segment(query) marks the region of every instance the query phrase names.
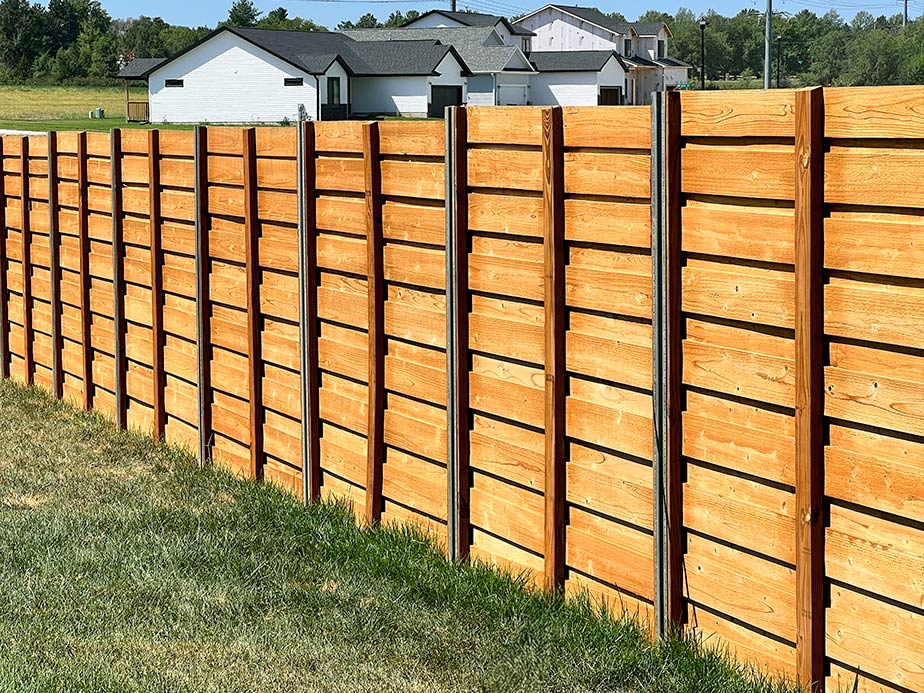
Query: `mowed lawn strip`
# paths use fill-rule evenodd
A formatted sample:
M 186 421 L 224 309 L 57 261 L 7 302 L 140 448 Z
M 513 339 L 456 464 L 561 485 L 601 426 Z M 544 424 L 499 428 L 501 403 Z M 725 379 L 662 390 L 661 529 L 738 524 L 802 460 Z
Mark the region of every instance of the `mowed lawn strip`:
M 274 487 L 241 481 L 212 468 L 199 469 L 188 453 L 115 428 L 98 415 L 80 413 L 38 391 L 0 381 L 0 691 L 352 691 L 563 691 L 792 693 L 796 687 L 743 672 L 722 656 L 684 638 L 653 648 L 643 630 L 630 620 L 609 617 L 584 600 L 566 602 L 523 589 L 522 582 L 483 566 L 452 566 L 419 533 L 395 528 L 358 529 L 346 508 L 329 504 L 307 507 Z

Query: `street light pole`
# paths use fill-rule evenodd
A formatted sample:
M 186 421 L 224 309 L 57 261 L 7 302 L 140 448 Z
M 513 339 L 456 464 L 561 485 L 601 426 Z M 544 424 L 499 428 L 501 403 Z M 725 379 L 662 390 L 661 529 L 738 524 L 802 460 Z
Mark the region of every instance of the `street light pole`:
M 782 50 L 781 48 L 782 36 L 778 34 L 776 38 L 777 42 L 777 80 L 776 78 L 777 85 L 777 89 L 779 89 L 781 84 L 781 66 Z
M 771 89 L 771 73 L 772 65 L 771 60 L 772 14 L 772 0 L 767 0 L 767 5 L 765 23 L 765 45 L 764 68 L 764 89 Z
M 706 86 L 705 65 L 705 30 L 707 23 L 705 17 L 701 17 L 699 24 L 701 32 L 700 59 L 701 90 L 705 90 Z

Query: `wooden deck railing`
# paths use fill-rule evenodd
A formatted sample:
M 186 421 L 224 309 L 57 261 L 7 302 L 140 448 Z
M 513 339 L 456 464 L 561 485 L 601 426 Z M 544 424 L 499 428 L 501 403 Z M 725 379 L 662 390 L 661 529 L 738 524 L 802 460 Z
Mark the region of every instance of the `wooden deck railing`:
M 146 101 L 129 101 L 127 104 L 127 122 L 149 122 L 149 103 Z

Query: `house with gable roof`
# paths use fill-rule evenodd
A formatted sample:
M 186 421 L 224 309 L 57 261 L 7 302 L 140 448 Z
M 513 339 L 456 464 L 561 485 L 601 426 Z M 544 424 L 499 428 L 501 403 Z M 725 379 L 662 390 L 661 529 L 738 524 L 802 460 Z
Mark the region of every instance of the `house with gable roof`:
M 514 25 L 534 34 L 531 43 L 532 55 L 540 52 L 605 51 L 616 51 L 628 67 L 624 88 L 626 103 L 643 104 L 650 102 L 650 92 L 668 90 L 688 80 L 690 66 L 668 56 L 668 45 L 671 35 L 669 27 L 664 23 L 620 22 L 591 7 L 550 4 L 513 20 Z
M 221 27 L 167 60 L 131 61 L 118 75 L 125 79 L 146 79 L 148 83 L 150 123 L 247 123 L 305 119 L 316 120 L 343 119 L 354 113 L 392 114 L 410 116 L 442 115 L 447 88 L 451 90 L 456 106 L 464 103 L 470 70 L 454 48 L 435 40 L 384 40 L 359 42 L 339 33 Z

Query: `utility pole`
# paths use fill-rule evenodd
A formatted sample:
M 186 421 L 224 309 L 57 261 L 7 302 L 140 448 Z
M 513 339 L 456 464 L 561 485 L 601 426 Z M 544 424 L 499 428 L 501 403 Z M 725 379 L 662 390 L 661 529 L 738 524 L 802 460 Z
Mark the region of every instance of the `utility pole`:
M 766 18 L 765 25 L 765 44 L 764 67 L 764 89 L 771 89 L 771 72 L 772 68 L 771 57 L 772 25 L 772 0 L 767 0 Z
M 907 26 L 908 20 L 908 0 L 904 0 L 903 24 L 903 27 Z
M 705 65 L 705 30 L 707 23 L 705 16 L 702 16 L 699 22 L 701 35 L 700 48 L 701 48 L 700 55 L 700 66 L 701 90 L 705 90 L 706 86 Z
M 782 47 L 781 49 L 782 36 L 778 34 L 776 37 L 777 43 L 777 69 L 776 86 L 778 90 L 781 85 L 781 69 Z

